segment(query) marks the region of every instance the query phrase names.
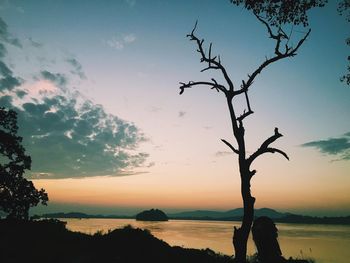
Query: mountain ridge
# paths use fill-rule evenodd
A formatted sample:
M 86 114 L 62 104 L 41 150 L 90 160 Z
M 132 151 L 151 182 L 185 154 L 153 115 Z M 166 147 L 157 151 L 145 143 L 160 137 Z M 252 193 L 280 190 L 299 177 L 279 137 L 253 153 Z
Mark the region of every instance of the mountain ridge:
M 261 208 L 259 209 L 255 209 L 255 217 L 267 216 L 277 223 L 287 223 L 310 224 L 325 224 L 346 225 L 350 225 L 350 216 L 334 217 L 316 217 L 300 215 L 289 213 L 282 213 L 270 208 Z M 243 208 L 230 209 L 232 210 L 222 211 L 198 210 L 175 213 L 170 213 L 166 214 L 170 220 L 201 220 L 224 221 L 241 221 L 243 216 Z M 77 212 L 66 213 L 60 212 L 58 213 L 54 213 L 44 214 L 40 216 L 38 215 L 32 217 L 33 219 L 46 218 L 76 218 L 83 219 L 92 218 L 111 219 L 115 218 L 124 219 L 135 219 L 136 215 L 131 216 L 119 215 L 93 215 Z
M 204 217 L 210 217 L 218 219 L 223 218 L 238 217 L 242 217 L 243 215 L 243 208 L 236 208 L 231 210 L 223 211 L 199 210 L 189 211 L 177 213 L 170 213 L 167 215 L 171 218 L 176 218 L 191 217 L 195 218 Z M 290 213 L 282 213 L 270 208 L 262 208 L 258 209 L 255 209 L 255 216 L 258 217 L 263 216 L 267 216 L 273 219 L 276 219 L 284 217 L 289 215 L 293 215 Z

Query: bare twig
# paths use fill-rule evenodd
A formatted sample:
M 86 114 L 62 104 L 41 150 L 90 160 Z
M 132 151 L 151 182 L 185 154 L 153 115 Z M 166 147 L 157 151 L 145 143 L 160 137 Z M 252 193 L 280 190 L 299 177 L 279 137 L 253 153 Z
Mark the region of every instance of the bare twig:
M 232 146 L 232 144 L 227 141 L 223 139 L 220 140 L 227 145 L 234 153 L 239 154 L 239 151 L 235 148 Z
M 189 37 L 191 41 L 195 41 L 198 47 L 197 52 L 199 52 L 201 56 L 201 62 L 205 62 L 209 65 L 208 66 L 202 70 L 202 72 L 209 69 L 215 69 L 215 70 L 219 69 L 222 73 L 229 87 L 229 90 L 233 91 L 234 88 L 233 83 L 229 77 L 227 72 L 225 68 L 221 63 L 221 58 L 216 56 L 212 57 L 211 52 L 212 48 L 212 44 L 210 44 L 209 48 L 209 52 L 208 56 L 206 55 L 204 50 L 203 47 L 204 40 L 203 39 L 201 40 L 195 35 L 195 31 L 197 27 L 197 21 L 193 29 L 190 34 L 186 36 Z

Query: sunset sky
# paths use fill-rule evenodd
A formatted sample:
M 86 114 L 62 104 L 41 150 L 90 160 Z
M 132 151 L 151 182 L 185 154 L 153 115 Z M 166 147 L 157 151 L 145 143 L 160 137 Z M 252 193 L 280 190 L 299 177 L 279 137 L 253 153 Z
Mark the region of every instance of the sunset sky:
M 233 141 L 228 112 L 223 95 L 205 87 L 192 88 L 179 96 L 179 83 L 194 80 L 208 80 L 218 76 L 218 72 L 200 72 L 204 67 L 194 44 L 186 38 L 198 19 L 197 35 L 205 40 L 205 44 L 213 43 L 213 54 L 219 54 L 236 86 L 274 53 L 274 42 L 268 38 L 266 29 L 251 13 L 224 0 L 169 0 L 65 1 L 43 0 L 32 1 L 0 0 L 0 106 L 13 108 L 18 112 L 19 130 L 28 154 L 32 157 L 32 170 L 26 174 L 39 188 L 44 187 L 49 195 L 49 206 L 32 209 L 36 213 L 80 211 L 91 213 L 132 214 L 146 208 L 160 208 L 168 212 L 198 209 L 228 210 L 242 206 L 237 159 L 219 139 Z M 288 153 L 290 162 L 279 155 L 266 155 L 255 162 L 254 168 L 258 171 L 252 181 L 252 194 L 257 198 L 256 207 L 268 207 L 278 210 L 314 215 L 350 215 L 350 87 L 338 80 L 346 71 L 349 48 L 344 41 L 349 35 L 349 23 L 337 13 L 335 4 L 332 0 L 328 7 L 313 10 L 310 15 L 311 34 L 299 51 L 297 56 L 272 65 L 257 78 L 249 93 L 254 113 L 246 120 L 246 137 L 249 153 L 254 152 L 266 138 L 272 135 L 276 126 L 284 136 L 273 144 Z M 295 44 L 303 36 L 307 29 L 295 26 L 289 43 Z M 244 105 L 238 100 L 237 107 L 242 110 Z M 285 29 L 290 34 L 291 26 Z

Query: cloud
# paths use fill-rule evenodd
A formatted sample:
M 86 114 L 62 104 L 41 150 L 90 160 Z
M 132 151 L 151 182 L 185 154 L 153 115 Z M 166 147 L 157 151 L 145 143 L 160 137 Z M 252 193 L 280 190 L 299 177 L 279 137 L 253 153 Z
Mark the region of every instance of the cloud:
M 21 13 L 22 15 L 25 12 L 23 7 L 19 6 L 18 6 L 13 2 L 15 1 L 5 0 L 1 0 L 0 3 L 0 10 L 13 9 L 17 12 Z
M 0 91 L 7 90 L 12 90 L 16 87 L 20 85 L 22 82 L 23 81 L 19 78 L 12 75 L 12 71 L 4 64 L 1 61 L 0 64 Z
M 86 76 L 84 72 L 81 64 L 74 58 L 69 58 L 65 60 L 67 61 L 65 62 L 68 62 L 73 68 L 73 70 L 69 71 L 73 74 L 75 74 L 79 76 L 81 80 L 82 79 L 86 79 Z
M 124 47 L 136 41 L 136 39 L 137 39 L 135 35 L 131 33 L 132 34 L 123 35 L 125 36 L 119 37 L 117 36 L 112 38 L 109 40 L 105 41 L 108 46 L 115 49 L 120 50 L 124 49 Z
M 179 111 L 178 113 L 178 117 L 181 118 L 185 116 L 186 114 L 186 112 L 184 111 Z
M 350 132 L 347 133 L 346 132 L 343 136 L 336 138 L 331 138 L 324 140 L 313 141 L 305 143 L 300 146 L 304 147 L 311 147 L 315 148 L 321 152 L 322 153 L 330 155 L 337 156 L 339 161 L 340 160 L 350 160 Z
M 232 155 L 232 152 L 226 151 L 219 151 L 215 153 L 215 156 L 218 157 L 222 157 Z
M 162 108 L 160 107 L 155 106 L 151 106 L 146 109 L 149 111 L 155 113 L 162 111 Z
M 45 79 L 50 81 L 62 88 L 66 86 L 67 82 L 68 82 L 66 76 L 63 75 L 65 74 L 57 73 L 52 73 L 46 70 L 44 70 L 40 72 L 41 76 Z
M 147 164 L 148 153 L 141 152 L 137 149 L 141 143 L 147 140 L 144 135 L 134 123 L 122 119 L 105 111 L 102 105 L 97 104 L 88 99 L 84 95 L 70 87 L 71 79 L 79 77 L 79 72 L 83 73 L 81 65 L 76 59 L 63 60 L 63 63 L 69 63 L 73 68 L 73 72 L 64 73 L 50 69 L 33 67 L 30 77 L 19 74 L 22 78 L 13 77 L 13 73 L 6 63 L 4 58 L 8 55 L 6 50 L 7 38 L 1 37 L 0 42 L 0 66 L 0 105 L 5 107 L 14 109 L 18 114 L 19 135 L 23 137 L 23 141 L 26 151 L 32 158 L 32 169 L 26 175 L 32 178 L 47 178 L 51 179 L 66 178 L 77 178 L 93 176 L 122 176 L 136 174 L 135 168 L 140 167 L 148 168 L 153 163 Z M 8 36 L 7 25 L 1 25 L 0 19 L 0 36 Z
M 0 17 L 0 41 L 3 42 L 13 45 L 17 47 L 21 48 L 22 46 L 21 42 L 16 38 L 11 35 L 8 31 L 8 27 L 4 20 Z
M 136 0 L 125 0 L 125 1 L 130 7 L 134 7 L 136 3 Z
M 122 50 L 124 47 L 124 45 L 122 41 L 117 39 L 114 37 L 111 39 L 106 41 L 107 45 L 111 47 L 112 48 L 119 50 Z
M 135 125 L 106 113 L 101 105 L 95 105 L 90 101 L 86 101 L 80 106 L 76 100 L 60 96 L 55 96 L 51 98 L 46 98 L 40 103 L 26 103 L 22 105 L 23 110 L 19 111 L 19 122 L 20 128 L 19 132 L 23 135 L 26 148 L 33 160 L 32 175 L 49 174 L 54 175 L 54 178 L 79 177 L 112 175 L 123 175 L 129 169 L 141 166 L 149 155 L 145 153 L 133 153 L 141 141 L 146 140 Z
M 22 47 L 21 43 L 20 42 L 17 38 L 13 38 L 7 29 L 7 25 L 0 17 L 0 73 L 0 92 L 8 90 L 9 91 L 13 90 L 14 88 L 18 86 L 22 83 L 22 79 L 14 76 L 12 71 L 5 62 L 2 61 L 5 56 L 6 56 L 7 52 L 6 46 L 7 44 L 16 46 L 17 47 Z
M 73 95 L 57 89 L 50 93 L 41 92 L 39 98 L 18 105 L 15 109 L 18 113 L 19 134 L 23 137 L 23 141 L 28 154 L 32 157 L 32 168 L 30 174 L 32 178 L 72 178 L 94 176 L 118 176 L 130 173 L 130 169 L 142 166 L 148 157 L 147 153 L 140 153 L 136 151 L 139 143 L 146 140 L 144 136 L 133 123 L 125 121 L 105 112 L 103 107 L 83 98 L 78 92 Z M 42 85 L 39 80 L 35 85 Z
M 28 40 L 31 45 L 36 48 L 40 48 L 43 47 L 43 44 L 39 42 L 35 41 L 30 37 L 29 36 Z
M 136 41 L 136 36 L 133 34 L 129 34 L 123 37 L 123 41 L 126 43 L 131 43 Z

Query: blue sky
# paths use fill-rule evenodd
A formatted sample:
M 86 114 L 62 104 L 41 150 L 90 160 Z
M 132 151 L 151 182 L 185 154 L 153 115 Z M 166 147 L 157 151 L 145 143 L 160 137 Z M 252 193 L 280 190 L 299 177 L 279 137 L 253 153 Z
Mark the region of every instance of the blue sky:
M 273 55 L 273 43 L 268 37 L 265 27 L 250 13 L 225 1 L 161 1 L 121 0 L 114 1 L 0 1 L 0 15 L 7 25 L 6 37 L 2 38 L 7 51 L 2 60 L 22 84 L 9 91 L 2 91 L 1 103 L 5 104 L 5 97 L 12 98 L 11 104 L 21 110 L 20 127 L 28 153 L 33 157 L 32 177 L 36 185 L 47 189 L 53 207 L 89 207 L 90 211 L 120 212 L 155 207 L 171 210 L 178 209 L 228 209 L 241 206 L 236 156 L 227 155 L 228 148 L 220 142 L 221 137 L 232 141 L 228 114 L 222 94 L 203 88 L 188 90 L 180 97 L 178 88 L 181 81 L 221 79 L 217 72 L 199 73 L 202 68 L 194 45 L 186 37 L 198 19 L 197 34 L 205 39 L 205 43 L 213 42 L 213 52 L 220 55 L 236 86 L 267 57 Z M 348 194 L 350 182 L 349 174 L 350 88 L 338 80 L 346 70 L 348 50 L 344 40 L 349 36 L 348 24 L 345 19 L 337 14 L 335 4 L 331 3 L 328 7 L 313 10 L 310 16 L 311 35 L 294 58 L 274 64 L 258 77 L 250 91 L 251 103 L 255 113 L 246 122 L 248 151 L 252 152 L 277 126 L 284 137 L 275 144 L 285 150 L 292 159 L 288 162 L 278 156 L 267 156 L 257 162 L 258 174 L 252 183 L 258 206 L 315 214 L 350 214 L 350 202 Z M 290 42 L 295 44 L 307 29 L 295 26 Z M 38 116 L 29 107 L 52 104 Z M 16 90 L 25 90 L 28 94 L 22 98 L 15 94 Z M 31 133 L 34 124 L 41 128 L 40 134 Z M 20 45 L 13 45 L 10 40 L 17 39 Z M 237 100 L 237 106 L 243 109 L 243 103 Z M 66 128 L 67 123 L 71 123 L 74 129 Z

